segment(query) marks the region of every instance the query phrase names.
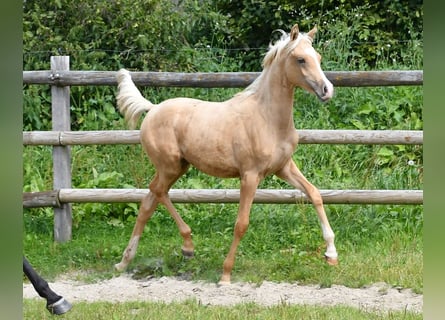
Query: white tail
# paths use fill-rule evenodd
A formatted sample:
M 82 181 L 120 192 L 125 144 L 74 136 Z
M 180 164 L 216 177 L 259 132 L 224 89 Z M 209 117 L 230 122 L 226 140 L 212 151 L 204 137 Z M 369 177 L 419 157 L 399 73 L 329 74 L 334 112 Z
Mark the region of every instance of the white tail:
M 120 112 L 125 118 L 125 119 L 128 124 L 130 129 L 134 129 L 136 127 L 137 121 L 141 114 L 145 111 L 148 111 L 155 105 L 143 97 L 138 89 L 135 85 L 131 78 L 130 72 L 125 69 L 120 69 L 116 76 L 118 83 L 117 106 Z

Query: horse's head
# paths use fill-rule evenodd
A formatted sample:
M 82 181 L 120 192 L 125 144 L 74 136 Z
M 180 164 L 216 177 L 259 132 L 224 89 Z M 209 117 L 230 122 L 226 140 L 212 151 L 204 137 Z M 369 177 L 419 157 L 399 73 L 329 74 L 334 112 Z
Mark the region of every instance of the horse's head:
M 328 101 L 333 95 L 334 90 L 331 82 L 326 77 L 320 66 L 321 59 L 321 55 L 313 48 L 312 43 L 317 29 L 315 27 L 307 33 L 300 33 L 296 23 L 291 30 L 286 48 L 288 54 L 284 55 L 285 59 L 284 71 L 288 80 L 292 85 L 300 87 L 316 95 L 323 102 Z

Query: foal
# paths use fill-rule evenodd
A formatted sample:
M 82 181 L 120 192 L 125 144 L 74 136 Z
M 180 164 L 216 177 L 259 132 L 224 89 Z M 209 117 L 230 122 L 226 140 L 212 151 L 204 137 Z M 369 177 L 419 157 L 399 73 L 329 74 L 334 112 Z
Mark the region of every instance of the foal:
M 149 186 L 150 192 L 143 198 L 131 238 L 120 263 L 114 265 L 118 271 L 124 270 L 135 256 L 139 240 L 145 225 L 151 217 L 159 203 L 165 206 L 175 221 L 183 238 L 183 255 L 192 256 L 194 251 L 190 228 L 183 220 L 175 209 L 167 193 L 176 180 L 186 172 L 190 165 L 210 175 L 225 178 L 239 178 L 241 183 L 238 216 L 235 224 L 233 241 L 224 263 L 220 284 L 230 283 L 237 247 L 248 228 L 250 210 L 258 185 L 266 176 L 274 174 L 301 190 L 309 197 L 316 209 L 327 248 L 325 254 L 328 264 L 337 264 L 337 253 L 334 243 L 334 234 L 327 219 L 319 191 L 302 174 L 292 159 L 298 140 L 293 118 L 294 89 L 300 87 L 316 95 L 323 103 L 333 97 L 333 85 L 325 76 L 320 66 L 321 57 L 311 45 L 317 28 L 305 33 L 299 33 L 298 25 L 294 25 L 289 35 L 284 33 L 279 41 L 270 47 L 263 61 L 263 71 L 255 81 L 244 90 L 225 102 L 211 102 L 187 98 L 174 98 L 155 105 L 144 98 L 133 82 L 128 71 L 122 68 L 117 75 L 118 86 L 117 105 L 132 129 L 143 112 L 149 111 L 143 120 L 140 130 L 141 144 L 156 169 L 156 173 Z

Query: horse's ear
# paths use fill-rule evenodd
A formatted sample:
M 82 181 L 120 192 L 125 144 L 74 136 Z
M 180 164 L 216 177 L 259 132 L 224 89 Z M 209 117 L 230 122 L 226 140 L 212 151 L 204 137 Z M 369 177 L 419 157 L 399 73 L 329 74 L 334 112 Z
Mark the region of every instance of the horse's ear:
M 317 26 L 314 26 L 314 28 L 310 30 L 307 34 L 311 39 L 314 39 L 315 35 L 317 31 Z
M 296 39 L 297 39 L 299 32 L 298 24 L 295 24 L 292 28 L 290 34 L 290 40 L 292 41 Z

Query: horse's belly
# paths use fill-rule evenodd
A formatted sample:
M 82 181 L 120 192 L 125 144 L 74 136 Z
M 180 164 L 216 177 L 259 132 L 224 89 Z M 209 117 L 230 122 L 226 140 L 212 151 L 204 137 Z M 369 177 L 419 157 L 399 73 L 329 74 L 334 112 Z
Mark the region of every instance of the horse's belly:
M 227 158 L 223 157 L 220 155 L 201 153 L 202 154 L 190 155 L 184 155 L 184 159 L 188 161 L 192 165 L 199 170 L 203 172 L 212 176 L 224 178 L 230 178 L 239 177 L 239 168 L 231 161 Z

